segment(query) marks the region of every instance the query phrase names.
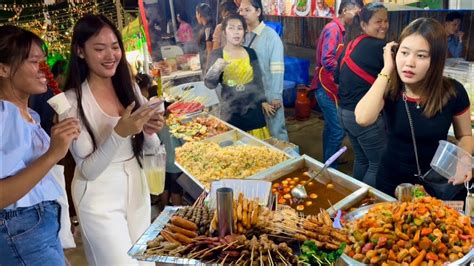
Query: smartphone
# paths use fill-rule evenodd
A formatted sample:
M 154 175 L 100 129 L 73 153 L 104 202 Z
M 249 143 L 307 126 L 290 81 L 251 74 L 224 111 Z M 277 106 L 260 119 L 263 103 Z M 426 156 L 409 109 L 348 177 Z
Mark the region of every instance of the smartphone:
M 164 112 L 164 99 L 161 97 L 153 97 L 148 101 L 147 106 L 153 109 L 157 109 L 158 112 Z

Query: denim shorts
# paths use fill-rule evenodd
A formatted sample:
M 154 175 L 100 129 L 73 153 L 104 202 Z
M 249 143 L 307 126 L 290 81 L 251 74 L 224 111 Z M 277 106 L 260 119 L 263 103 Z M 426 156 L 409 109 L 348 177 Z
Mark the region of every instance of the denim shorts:
M 53 266 L 60 265 L 65 265 L 65 260 L 62 247 L 58 235 L 60 228 L 60 205 L 54 201 L 45 201 L 30 207 L 19 208 L 11 210 L 9 209 L 0 210 L 0 266 L 21 265 L 49 265 Z

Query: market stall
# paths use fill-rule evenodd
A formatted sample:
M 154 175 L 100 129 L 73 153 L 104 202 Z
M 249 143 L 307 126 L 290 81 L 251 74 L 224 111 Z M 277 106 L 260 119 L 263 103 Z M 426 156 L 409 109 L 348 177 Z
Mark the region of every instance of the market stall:
M 333 265 L 337 262 L 353 265 L 466 265 L 474 256 L 472 247 L 474 232 L 469 218 L 446 206 L 440 201 L 425 195 L 416 193 L 416 198 L 408 202 L 385 202 L 363 207 L 346 215 L 341 219 L 334 219 L 324 210 L 309 216 L 302 216 L 294 209 L 283 207 L 274 209 L 259 204 L 257 199 L 244 197 L 241 192 L 235 196 L 230 207 L 230 234 L 221 234 L 222 230 L 229 228 L 228 223 L 221 225 L 222 213 L 217 209 L 209 208 L 202 201 L 187 207 L 167 207 L 129 252 L 134 259 L 165 263 L 203 265 L 213 264 L 262 265 Z
M 351 265 L 462 265 L 474 258 L 474 232 L 470 218 L 430 196 L 419 186 L 409 186 L 399 193 L 399 201 L 361 182 L 334 169 L 324 170 L 321 175 L 306 183 L 311 174 L 324 168 L 324 164 L 306 155 L 293 157 L 209 114 L 199 113 L 185 116 L 173 115 L 167 119 L 171 134 L 185 144 L 176 149 L 176 165 L 184 171 L 186 180 L 200 196 L 192 206 L 180 207 L 167 207 L 129 251 L 129 255 L 136 259 L 165 263 L 202 265 L 206 264 L 271 265 L 333 265 L 337 262 Z M 292 192 L 298 184 L 306 184 L 307 198 L 297 198 Z M 232 191 L 231 202 L 223 207 L 222 189 Z

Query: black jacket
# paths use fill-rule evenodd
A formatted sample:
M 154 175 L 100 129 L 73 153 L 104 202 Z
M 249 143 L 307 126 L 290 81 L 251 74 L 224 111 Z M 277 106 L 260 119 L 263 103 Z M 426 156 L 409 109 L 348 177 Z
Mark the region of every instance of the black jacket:
M 262 103 L 266 100 L 264 91 L 261 71 L 255 51 L 250 48 L 244 47 L 248 54 L 250 59 L 250 63 L 253 69 L 253 81 L 244 85 L 243 84 L 244 89 L 228 86 L 223 83 L 223 72 L 218 78 L 206 76 L 204 81 L 207 88 L 215 89 L 220 83 L 222 87 L 221 97 L 222 99 L 221 106 L 221 115 L 222 119 L 235 126 L 245 131 L 247 131 L 264 127 L 266 124 L 262 109 Z M 219 58 L 223 58 L 223 47 L 212 51 L 209 63 L 209 69 Z

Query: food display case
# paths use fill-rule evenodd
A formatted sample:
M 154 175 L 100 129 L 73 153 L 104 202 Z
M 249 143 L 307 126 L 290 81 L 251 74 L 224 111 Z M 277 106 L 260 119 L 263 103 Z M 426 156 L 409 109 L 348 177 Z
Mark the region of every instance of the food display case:
M 265 148 L 265 150 L 284 158 L 281 162 L 289 160 L 293 158 L 292 156 L 276 148 L 271 145 L 252 136 L 230 125 L 233 128 L 229 131 L 197 142 L 200 147 L 207 145 L 215 147 L 217 144 L 220 148 L 245 146 L 248 147 L 254 147 Z M 194 175 L 187 165 L 189 166 L 194 164 L 188 160 L 185 162 L 180 162 L 179 149 L 185 149 L 186 144 L 176 150 L 176 154 L 177 154 L 175 163 L 177 167 L 181 169 L 185 175 L 182 175 L 178 181 L 181 184 L 188 183 L 185 189 L 187 191 L 193 191 L 194 195 L 198 195 L 204 190 L 209 191 L 209 185 L 213 180 L 217 180 L 221 178 L 235 178 L 237 177 L 228 176 L 224 174 L 215 178 L 207 178 L 205 183 L 202 182 L 198 176 Z M 247 172 L 250 174 L 241 174 L 242 178 L 255 179 L 256 175 L 278 165 L 280 163 L 276 163 L 269 166 L 265 170 L 261 169 L 255 172 L 250 170 Z M 252 158 L 257 157 L 262 154 L 252 154 Z M 239 158 L 235 157 L 236 158 L 230 158 L 234 161 L 239 161 Z M 202 174 L 208 174 L 205 168 Z M 208 167 L 212 167 L 212 165 L 208 165 Z
M 326 209 L 329 214 L 333 214 L 339 210 L 344 210 L 356 205 L 367 195 L 376 195 L 378 201 L 395 201 L 395 199 L 337 170 L 330 168 L 322 172 L 320 176 L 316 178 L 314 184 L 308 183 L 305 187 L 309 197 L 303 202 L 294 202 L 291 196 L 291 184 L 282 188 L 277 186 L 286 181 L 291 182 L 295 185 L 309 178 L 304 176 L 303 172 L 308 171 L 319 171 L 324 165 L 324 164 L 306 155 L 285 162 L 251 177 L 252 178 L 267 180 L 273 183 L 272 188 L 274 193 L 279 193 L 280 204 L 289 205 L 307 215 L 313 213 L 321 208 Z M 299 209 L 302 204 L 304 207 Z

